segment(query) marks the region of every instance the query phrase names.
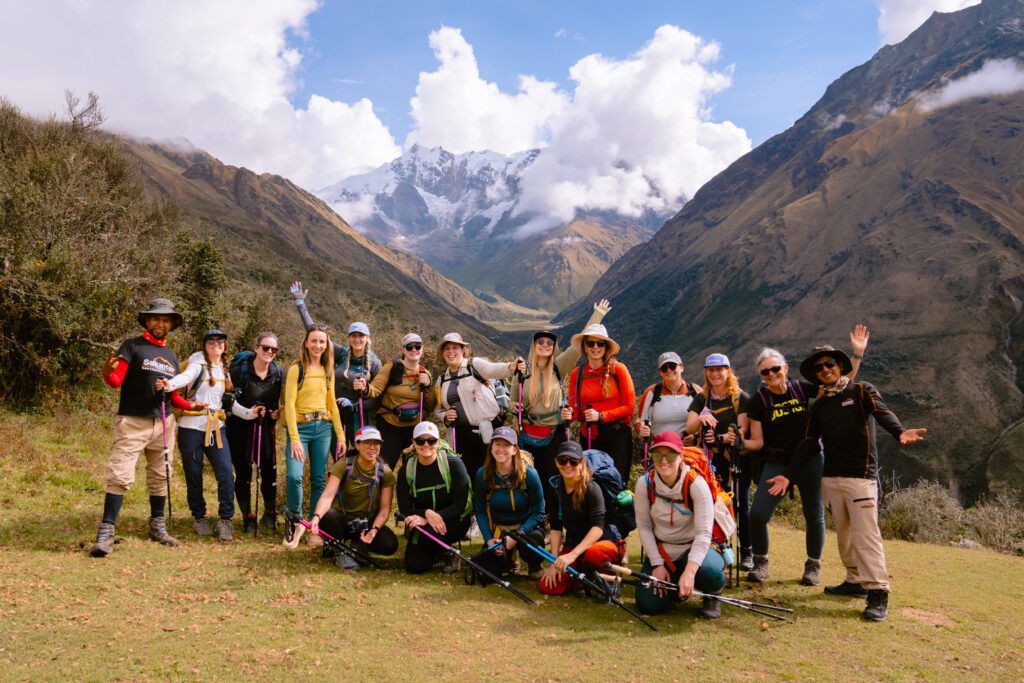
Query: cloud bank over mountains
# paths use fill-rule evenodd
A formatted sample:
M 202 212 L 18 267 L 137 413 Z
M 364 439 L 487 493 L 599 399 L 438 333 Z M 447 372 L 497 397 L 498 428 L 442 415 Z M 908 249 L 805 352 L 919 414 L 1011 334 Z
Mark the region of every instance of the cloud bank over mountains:
M 876 0 L 879 8 L 878 30 L 883 44 L 895 44 L 903 40 L 924 23 L 933 12 L 954 12 L 980 3 L 982 0 Z

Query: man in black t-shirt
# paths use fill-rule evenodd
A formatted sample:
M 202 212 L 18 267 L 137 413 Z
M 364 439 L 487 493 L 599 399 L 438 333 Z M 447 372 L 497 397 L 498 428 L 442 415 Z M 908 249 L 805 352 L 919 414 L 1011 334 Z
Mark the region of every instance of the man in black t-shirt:
M 179 366 L 177 356 L 166 344 L 166 335 L 181 324 L 182 319 L 168 299 L 154 299 L 147 310 L 138 313 L 138 321 L 146 330 L 141 336 L 126 340 L 104 363 L 102 371 L 104 382 L 110 387 L 120 387 L 120 397 L 113 446 L 107 465 L 104 510 L 96 541 L 89 554 L 94 557 L 104 557 L 113 550 L 115 524 L 128 489 L 134 482 L 136 461 L 143 451 L 148 459 L 146 478 L 150 501 L 149 538 L 168 546 L 177 546 L 177 541 L 168 532 L 164 514 L 166 495 L 169 491 L 169 462 L 164 459 L 165 447 L 174 436 L 175 419 L 167 403 L 185 409 L 198 409 L 201 404 L 191 404 L 176 393 L 166 395 L 156 389 L 156 379 L 168 379 L 177 374 Z

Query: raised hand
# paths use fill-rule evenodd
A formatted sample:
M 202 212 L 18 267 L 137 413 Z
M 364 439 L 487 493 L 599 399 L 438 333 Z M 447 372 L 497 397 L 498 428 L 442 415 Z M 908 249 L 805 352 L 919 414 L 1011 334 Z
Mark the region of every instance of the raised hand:
M 102 368 L 102 375 L 109 376 L 116 370 L 121 358 L 115 354 L 117 352 L 111 352 L 109 356 L 105 361 Z
M 870 334 L 866 326 L 862 324 L 857 324 L 850 335 L 851 346 L 854 355 L 863 355 L 869 340 Z
M 290 287 L 290 291 L 296 303 L 304 303 L 305 298 L 308 293 L 308 290 L 304 290 L 300 281 L 294 281 Z
M 611 309 L 611 305 L 609 300 L 605 299 L 601 299 L 600 301 L 595 303 L 593 307 L 595 311 L 603 316 L 607 314 Z

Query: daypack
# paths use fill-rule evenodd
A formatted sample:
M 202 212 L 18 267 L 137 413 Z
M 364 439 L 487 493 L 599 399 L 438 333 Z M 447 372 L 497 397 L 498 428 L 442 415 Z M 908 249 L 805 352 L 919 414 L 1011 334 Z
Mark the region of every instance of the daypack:
M 597 448 L 583 451 L 592 472 L 593 481 L 601 488 L 605 506 L 605 529 L 616 541 L 625 540 L 629 533 L 636 529 L 636 520 L 631 496 L 625 496 L 629 502 L 624 505 L 620 500 L 620 496 L 624 491 L 628 492 L 611 456 Z M 565 492 L 561 475 L 554 475 L 549 481 L 558 494 L 559 518 L 564 519 L 562 508 L 564 504 Z
M 194 401 L 198 390 L 205 378 L 206 372 L 206 366 L 201 364 L 199 373 L 195 380 L 185 387 L 184 397 L 190 404 Z M 191 413 L 177 407 L 173 407 L 172 412 L 176 419 L 180 420 L 183 415 Z M 179 365 L 179 374 L 184 373 L 190 362 L 187 359 Z
M 245 391 L 249 377 L 249 373 L 255 354 L 252 350 L 246 350 L 233 355 L 228 368 L 229 373 L 233 372 L 237 370 L 238 378 L 238 382 L 233 384 L 239 396 Z M 269 365 L 268 376 L 283 382 L 283 372 L 276 362 L 271 361 Z M 301 365 L 299 380 L 301 386 L 302 374 Z
M 379 457 L 376 462 L 374 475 L 372 479 L 368 479 L 359 474 L 353 474 L 357 454 L 346 455 L 346 467 L 336 494 L 336 498 L 343 514 L 347 515 L 342 497 L 343 487 L 346 479 L 351 477 L 358 481 L 362 481 L 370 484 L 368 494 L 369 504 L 368 515 L 374 515 L 379 508 L 380 489 L 386 473 L 385 466 Z M 377 500 L 373 499 L 377 495 Z
M 657 493 L 653 481 L 654 470 L 652 466 L 644 476 L 650 505 L 654 504 L 656 497 L 665 500 L 671 504 L 681 504 L 692 513 L 693 505 L 690 495 L 690 488 L 697 477 L 702 477 L 708 485 L 714 502 L 714 509 L 712 533 L 712 543 L 722 546 L 726 545 L 736 530 L 736 521 L 732 505 L 732 495 L 723 489 L 715 474 L 714 469 L 703 450 L 695 447 L 684 447 L 682 455 L 683 461 L 688 468 L 682 487 L 682 499 L 674 499 Z
M 446 492 L 451 492 L 451 476 L 450 465 L 448 461 L 448 455 L 460 458 L 444 440 L 439 440 L 437 446 L 437 462 L 443 480 L 443 484 L 430 487 L 417 488 L 415 480 L 418 461 L 415 452 L 406 458 L 404 466 L 411 496 L 415 498 L 419 493 L 430 492 L 432 497 L 432 509 L 436 508 L 436 491 L 442 487 Z M 472 492 L 470 483 L 470 492 L 467 496 L 466 507 L 458 519 L 464 519 L 472 513 Z
M 491 421 L 496 425 L 503 424 L 508 414 L 509 400 L 509 389 L 504 383 L 483 377 L 475 368 L 473 364 L 473 358 L 468 358 L 467 367 L 470 373 L 445 377 L 440 377 L 437 387 L 437 395 L 438 405 L 442 404 L 442 393 L 441 388 L 446 381 L 450 382 L 464 379 L 472 376 L 484 387 L 489 389 L 494 398 L 498 413 Z

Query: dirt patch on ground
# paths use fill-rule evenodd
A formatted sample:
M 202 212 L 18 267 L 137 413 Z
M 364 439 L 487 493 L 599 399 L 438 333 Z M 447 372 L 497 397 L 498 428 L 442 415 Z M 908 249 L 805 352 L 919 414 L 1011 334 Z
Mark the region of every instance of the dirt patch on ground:
M 939 627 L 956 628 L 957 622 L 944 615 L 937 613 L 915 608 L 899 608 L 899 613 L 923 624 Z

